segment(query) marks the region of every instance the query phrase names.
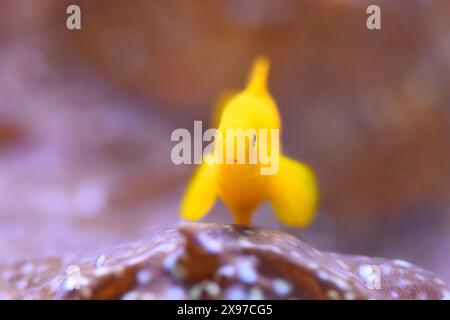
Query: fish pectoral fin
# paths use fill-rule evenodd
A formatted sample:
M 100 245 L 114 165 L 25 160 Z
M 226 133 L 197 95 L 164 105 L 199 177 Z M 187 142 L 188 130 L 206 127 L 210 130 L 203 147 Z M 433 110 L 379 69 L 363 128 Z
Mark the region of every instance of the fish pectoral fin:
M 180 214 L 183 219 L 196 221 L 200 219 L 208 213 L 208 212 L 213 206 L 216 200 L 218 193 L 214 173 L 214 165 L 206 162 L 205 160 L 196 170 L 187 188 L 181 203 Z
M 318 199 L 318 193 L 315 176 L 312 170 L 308 166 L 287 157 L 280 156 L 280 162 L 279 171 L 274 175 L 270 177 L 269 197 L 277 218 L 287 225 L 293 227 L 303 227 L 310 223 L 314 217 Z

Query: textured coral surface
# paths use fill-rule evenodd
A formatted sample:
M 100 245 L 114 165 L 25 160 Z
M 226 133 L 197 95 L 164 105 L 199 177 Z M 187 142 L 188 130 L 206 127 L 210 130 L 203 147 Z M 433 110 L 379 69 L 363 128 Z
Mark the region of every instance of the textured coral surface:
M 72 257 L 40 259 L 31 261 L 0 264 L 0 294 L 1 298 L 64 299 L 348 299 L 450 299 L 449 287 L 433 274 L 405 261 L 345 255 L 323 252 L 300 240 L 285 233 L 269 230 L 228 225 L 200 224 L 188 224 L 175 229 L 160 230 L 149 235 L 140 241 L 131 243 L 92 257 Z
M 216 99 L 222 92 L 243 87 L 250 62 L 259 54 L 269 55 L 272 64 L 269 87 L 279 106 L 283 121 L 282 142 L 283 152 L 310 165 L 317 174 L 320 191 L 320 204 L 316 219 L 307 230 L 285 229 L 274 217 L 270 206 L 264 205 L 253 215 L 256 226 L 300 236 L 315 247 L 328 251 L 406 260 L 432 271 L 449 283 L 450 218 L 450 1 L 378 0 L 382 10 L 382 31 L 368 31 L 365 25 L 366 6 L 373 1 L 266 0 L 172 1 L 84 0 L 47 0 L 33 1 L 1 0 L 0 7 L 0 261 L 2 271 L 2 293 L 9 296 L 42 295 L 40 284 L 60 287 L 70 265 L 81 266 L 85 277 L 94 273 L 93 267 L 84 266 L 80 261 L 93 261 L 111 248 L 142 239 L 150 230 L 174 227 L 179 221 L 177 212 L 181 195 L 194 166 L 176 166 L 170 161 L 171 133 L 176 128 L 192 129 L 194 120 L 204 120 L 204 128 L 209 127 Z M 70 31 L 65 27 L 66 5 L 80 4 L 82 12 L 82 30 Z M 220 202 L 204 220 L 220 224 L 233 220 Z M 408 291 L 411 297 L 440 297 L 435 291 L 422 293 Z M 33 269 L 34 280 L 22 280 L 19 274 Z M 390 296 L 401 296 L 404 292 L 395 283 Z M 372 280 L 371 269 L 364 267 L 360 271 Z M 247 285 L 246 290 L 258 297 L 261 293 Z M 246 259 L 244 265 L 265 264 Z M 173 237 L 183 241 L 177 230 Z M 207 285 L 214 293 L 218 286 Z M 239 297 L 242 288 L 233 291 Z

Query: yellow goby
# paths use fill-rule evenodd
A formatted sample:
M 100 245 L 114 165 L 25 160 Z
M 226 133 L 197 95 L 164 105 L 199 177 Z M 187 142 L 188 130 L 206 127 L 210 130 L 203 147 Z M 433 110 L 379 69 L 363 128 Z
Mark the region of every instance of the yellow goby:
M 314 217 L 318 200 L 318 190 L 315 176 L 312 170 L 306 165 L 282 155 L 279 148 L 272 150 L 273 141 L 264 146 L 268 154 L 278 158 L 270 157 L 277 160 L 278 169 L 276 173 L 271 175 L 261 174 L 261 168 L 268 166 L 260 161 L 253 163 L 237 163 L 237 149 L 227 153 L 226 147 L 229 138 L 233 139 L 227 132 L 234 129 L 246 130 L 251 129 L 255 132 L 246 142 L 245 146 L 250 149 L 258 141 L 262 138 L 260 129 L 281 129 L 281 119 L 275 102 L 268 91 L 267 84 L 269 68 L 269 60 L 265 57 L 260 57 L 255 60 L 246 88 L 227 100 L 222 110 L 218 129 L 222 133 L 220 142 L 212 152 L 207 155 L 208 159 L 197 168 L 189 184 L 182 200 L 180 212 L 182 218 L 189 220 L 199 220 L 209 212 L 219 197 L 233 214 L 235 224 L 250 225 L 253 212 L 263 201 L 269 201 L 278 219 L 288 226 L 295 227 L 303 227 L 310 223 Z M 219 154 L 233 157 L 232 161 L 223 163 L 215 161 Z M 249 156 L 248 149 L 245 156 Z

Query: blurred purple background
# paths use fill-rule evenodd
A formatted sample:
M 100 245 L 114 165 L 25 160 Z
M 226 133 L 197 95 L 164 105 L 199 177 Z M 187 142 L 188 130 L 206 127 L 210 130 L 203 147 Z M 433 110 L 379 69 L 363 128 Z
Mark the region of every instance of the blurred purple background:
M 170 158 L 172 129 L 181 127 L 192 128 L 194 120 L 210 121 L 214 104 L 222 91 L 242 87 L 252 60 L 259 54 L 267 54 L 272 60 L 270 86 L 283 118 L 283 145 L 286 153 L 311 165 L 318 175 L 321 193 L 320 209 L 316 221 L 307 230 L 287 230 L 321 248 L 340 252 L 405 259 L 432 270 L 450 281 L 449 257 L 450 247 L 450 1 L 318 1 L 270 0 L 224 1 L 59 1 L 55 0 L 27 1 L 2 0 L 0 7 L 0 255 L 5 259 L 53 254 L 90 253 L 137 238 L 151 229 L 177 225 L 179 200 L 193 167 L 172 165 Z M 79 4 L 82 12 L 82 30 L 68 31 L 65 25 L 67 4 Z M 369 31 L 366 27 L 366 7 L 377 3 L 382 9 L 382 31 Z M 266 205 L 255 214 L 254 224 L 275 229 L 284 229 Z M 231 217 L 219 203 L 205 221 L 231 222 Z

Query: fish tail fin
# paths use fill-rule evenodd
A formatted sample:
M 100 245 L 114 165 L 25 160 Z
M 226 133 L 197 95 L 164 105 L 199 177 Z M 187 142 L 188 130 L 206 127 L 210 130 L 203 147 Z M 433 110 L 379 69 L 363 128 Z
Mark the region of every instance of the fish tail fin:
M 269 197 L 277 218 L 287 225 L 293 227 L 304 227 L 310 223 L 315 215 L 318 199 L 318 191 L 315 176 L 312 170 L 307 166 L 290 158 L 280 155 L 280 163 L 279 170 L 275 175 L 270 176 Z
M 184 219 L 194 221 L 199 220 L 207 214 L 213 206 L 216 200 L 218 193 L 214 173 L 214 165 L 209 162 L 212 155 L 210 155 L 208 159 L 205 159 L 203 163 L 197 168 L 187 188 L 181 203 L 180 212 L 180 216 Z
M 252 225 L 251 224 L 252 218 L 252 214 L 255 208 L 254 206 L 245 207 L 241 207 L 231 206 L 229 204 L 225 203 L 231 212 L 233 216 L 234 220 L 233 223 L 237 225 L 248 226 Z
M 254 61 L 246 89 L 246 91 L 252 94 L 257 95 L 263 95 L 267 93 L 267 88 L 268 76 L 270 67 L 270 63 L 269 59 L 265 56 L 259 56 Z
M 246 226 L 250 226 L 251 224 L 251 214 L 245 213 L 241 214 L 234 215 L 234 224 L 239 225 Z

